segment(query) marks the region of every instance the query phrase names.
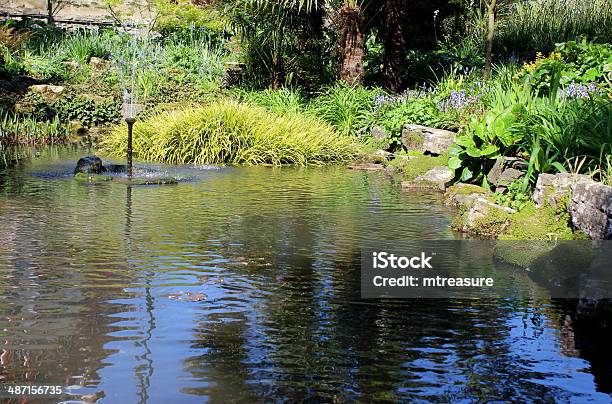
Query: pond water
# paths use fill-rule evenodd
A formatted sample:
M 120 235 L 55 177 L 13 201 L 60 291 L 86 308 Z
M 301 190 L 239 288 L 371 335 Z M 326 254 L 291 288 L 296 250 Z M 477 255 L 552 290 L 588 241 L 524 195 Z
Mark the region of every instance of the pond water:
M 607 345 L 573 323 L 573 312 L 562 302 L 544 298 L 462 300 L 361 300 L 359 288 L 360 248 L 373 240 L 391 245 L 402 239 L 452 239 L 449 211 L 441 205 L 438 196 L 400 193 L 398 184 L 383 173 L 352 172 L 342 167 L 312 168 L 152 167 L 183 179 L 178 185 L 131 187 L 121 184 L 84 185 L 70 178 L 77 159 L 86 153 L 67 149 L 47 149 L 13 167 L 0 170 L 0 377 L 2 382 L 36 382 L 72 386 L 73 399 L 96 393 L 105 402 L 213 402 L 295 400 L 336 401 L 478 401 L 482 400 L 611 401 L 610 354 L 601 347 Z

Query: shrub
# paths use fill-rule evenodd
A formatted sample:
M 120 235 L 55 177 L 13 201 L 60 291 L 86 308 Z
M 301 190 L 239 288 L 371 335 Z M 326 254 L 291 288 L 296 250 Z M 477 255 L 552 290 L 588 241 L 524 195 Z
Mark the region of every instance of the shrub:
M 328 126 L 317 119 L 296 114 L 277 115 L 260 108 L 232 101 L 219 101 L 201 107 L 161 113 L 134 126 L 134 150 L 135 156 L 142 159 L 177 164 L 193 163 L 198 164 L 263 164 L 280 165 L 287 164 L 308 165 L 347 160 L 357 152 L 356 146 L 348 138 L 338 135 Z M 108 137 L 104 140 L 103 149 L 112 154 L 122 155 L 126 147 L 126 128 L 119 127 Z
M 331 87 L 328 87 L 323 93 L 313 100 L 310 107 L 312 112 L 318 117 L 329 124 L 340 133 L 347 136 L 352 136 L 363 132 L 368 126 L 367 119 L 372 110 L 374 98 L 380 91 L 375 89 L 368 89 L 361 87 L 351 87 L 341 82 Z
M 173 1 L 163 0 L 157 2 L 157 19 L 154 29 L 164 37 L 183 38 L 193 39 L 194 37 L 203 38 L 213 42 L 217 45 L 220 45 L 225 34 L 225 29 L 226 23 L 216 8 L 211 6 L 199 7 L 186 0 Z
M 285 87 L 278 90 L 274 90 L 268 89 L 260 91 L 246 91 L 237 93 L 239 99 L 253 105 L 262 107 L 276 114 L 288 114 L 304 113 L 307 108 L 307 103 L 303 96 L 298 90 L 293 90 Z
M 114 30 L 81 30 L 74 32 L 67 33 L 62 39 L 58 41 L 50 48 L 48 53 L 57 55 L 62 61 L 76 61 L 83 64 L 89 63 L 91 57 L 107 58 L 112 54 L 113 49 L 122 47 L 124 45 L 121 37 Z

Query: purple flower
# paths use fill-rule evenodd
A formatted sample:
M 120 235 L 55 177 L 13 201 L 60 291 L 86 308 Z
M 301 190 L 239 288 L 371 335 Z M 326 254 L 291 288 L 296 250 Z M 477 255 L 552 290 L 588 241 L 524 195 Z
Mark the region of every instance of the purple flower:
M 596 83 L 591 83 L 587 86 L 579 83 L 578 84 L 574 81 L 572 81 L 569 86 L 559 93 L 559 97 L 565 99 L 580 99 L 589 98 L 591 95 L 600 94 L 601 90 Z

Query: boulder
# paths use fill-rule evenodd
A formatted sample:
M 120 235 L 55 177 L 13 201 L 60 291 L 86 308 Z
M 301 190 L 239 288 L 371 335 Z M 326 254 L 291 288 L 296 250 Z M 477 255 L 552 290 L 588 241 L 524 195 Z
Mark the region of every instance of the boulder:
M 75 175 L 79 173 L 90 174 L 100 174 L 105 171 L 105 169 L 100 158 L 96 156 L 87 156 L 78 160 L 76 168 L 74 170 Z
M 511 157 L 501 157 L 496 160 L 496 162 L 487 175 L 488 182 L 495 186 L 504 189 L 511 183 L 523 176 L 527 168 L 527 163 L 522 159 Z
M 570 212 L 573 226 L 587 234 L 591 239 L 599 239 L 612 240 L 612 187 L 590 180 L 583 180 L 574 185 L 570 205 Z
M 479 235 L 489 237 L 495 237 L 504 231 L 510 224 L 510 214 L 517 212 L 511 208 L 500 206 L 481 196 L 477 197 L 471 197 L 468 204 L 462 209 L 463 211 L 460 215 L 456 216 L 453 222 L 453 228 L 466 233 Z
M 29 87 L 29 91 L 40 95 L 48 101 L 52 101 L 56 100 L 61 97 L 65 90 L 66 89 L 62 86 L 49 85 L 43 84 L 33 85 Z
M 405 124 L 402 133 L 402 143 L 407 150 L 414 150 L 437 155 L 447 153 L 455 142 L 456 133 L 445 130 L 426 127 L 421 125 Z
M 590 181 L 589 176 L 575 174 L 563 173 L 557 174 L 540 174 L 537 181 L 535 190 L 532 198 L 538 208 L 548 205 L 556 209 L 560 207 L 564 203 L 568 202 L 573 188 L 579 181 Z
M 104 59 L 96 57 L 91 57 L 89 63 L 91 67 L 97 70 L 103 69 L 107 67 L 108 63 L 108 61 Z
M 423 189 L 444 190 L 448 182 L 452 180 L 454 174 L 452 170 L 445 166 L 439 166 L 431 169 L 424 174 L 417 177 L 411 181 L 403 181 L 401 185 L 403 189 Z
M 443 201 L 447 206 L 462 207 L 472 204 L 473 200 L 481 196 L 485 196 L 490 194 L 490 191 L 476 185 L 464 183 L 457 183 L 447 189 L 443 197 Z

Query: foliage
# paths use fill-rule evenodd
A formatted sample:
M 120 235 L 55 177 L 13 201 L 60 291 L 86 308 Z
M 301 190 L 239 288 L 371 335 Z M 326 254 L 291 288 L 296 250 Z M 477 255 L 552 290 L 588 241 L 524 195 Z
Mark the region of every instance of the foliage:
M 21 74 L 26 70 L 23 64 L 20 60 L 18 54 L 2 44 L 0 44 L 0 77 L 4 75 L 7 76 L 15 76 Z
M 240 0 L 238 1 L 224 1 L 224 12 L 240 43 L 240 58 L 246 65 L 247 79 L 252 86 L 278 88 L 284 85 L 303 85 L 313 87 L 330 81 L 333 76 L 333 43 L 326 35 L 323 17 L 323 7 L 312 7 L 300 1 Z
M 61 61 L 75 61 L 83 64 L 87 64 L 93 56 L 104 59 L 109 57 L 114 49 L 122 47 L 123 42 L 121 37 L 111 30 L 100 30 L 94 29 L 92 30 L 81 30 L 74 32 L 66 33 L 63 39 L 52 44 L 47 51 L 47 53 L 56 55 Z
M 28 31 L 22 30 L 18 30 L 12 27 L 5 25 L 0 25 L 0 45 L 14 51 L 19 50 L 26 41 L 28 41 L 31 35 Z
M 538 173 L 569 170 L 572 159 L 582 158 L 581 172 L 598 171 L 605 163 L 605 156 L 612 152 L 612 111 L 606 88 L 608 56 L 608 45 L 592 45 L 583 41 L 557 45 L 557 51 L 548 57 L 541 56 L 532 63 L 525 65 L 518 75 L 510 69 L 503 71 L 490 83 L 478 101 L 487 111 L 482 115 L 475 112 L 457 138 L 457 145 L 452 152 L 449 167 L 456 170 L 456 179 L 488 185 L 486 174 L 493 164 L 493 160 L 501 156 L 522 156 L 530 161 L 524 185 L 535 182 Z M 586 85 L 576 81 L 602 80 Z M 458 97 L 459 104 L 467 97 Z
M 75 120 L 87 127 L 98 126 L 118 123 L 120 119 L 120 105 L 117 99 L 109 98 L 103 98 L 84 94 L 80 94 L 71 96 L 64 96 L 56 100 L 47 100 L 40 95 L 36 94 L 29 94 L 25 100 L 28 104 L 28 109 L 32 111 L 31 116 L 41 121 L 58 119 L 60 121 L 66 123 Z
M 555 44 L 573 40 L 581 36 L 585 36 L 592 40 L 597 39 L 602 42 L 609 42 L 612 35 L 612 4 L 610 0 L 540 0 L 538 1 L 521 1 L 513 2 L 508 10 L 501 17 L 498 24 L 495 41 L 497 49 L 504 49 L 507 53 L 511 53 L 520 57 L 532 57 L 537 52 L 549 53 L 555 49 Z
M 201 107 L 165 112 L 159 114 L 134 126 L 134 150 L 135 156 L 142 159 L 177 164 L 193 163 L 198 164 L 265 164 L 280 165 L 287 164 L 308 165 L 347 160 L 353 157 L 357 151 L 356 147 L 350 139 L 339 135 L 318 119 L 295 114 L 275 115 L 260 108 L 232 101 L 219 101 Z M 121 155 L 125 149 L 126 137 L 126 128 L 119 127 L 104 140 L 103 148 L 111 154 Z
M 338 132 L 346 136 L 351 136 L 357 134 L 362 134 L 368 126 L 367 120 L 372 108 L 375 96 L 381 91 L 374 89 L 368 89 L 361 87 L 352 87 L 341 82 L 324 90 L 322 94 L 312 101 L 311 106 L 311 110 L 313 114 L 329 124 Z
M 68 128 L 60 123 L 60 119 L 56 118 L 50 121 L 39 121 L 31 117 L 19 115 L 6 114 L 0 117 L 0 144 L 4 146 L 20 144 L 28 145 L 49 144 L 59 143 L 66 140 L 68 136 Z
M 612 90 L 612 44 L 598 44 L 587 42 L 585 38 L 581 40 L 558 44 L 555 51 L 545 58 L 541 52 L 537 54 L 535 61 L 529 63 L 525 63 L 523 68 L 516 77 L 522 78 L 541 93 L 548 94 L 556 89 L 551 88 L 551 83 L 557 83 L 562 87 L 569 89 L 564 95 L 572 97 L 579 97 L 586 98 L 592 93 L 608 92 Z
M 507 193 L 494 193 L 495 203 L 504 206 L 509 207 L 518 211 L 521 211 L 531 200 L 531 196 L 529 190 L 525 186 L 525 184 L 521 181 L 514 181 L 508 185 L 507 189 Z
M 175 1 L 163 0 L 157 0 L 156 5 L 157 16 L 154 29 L 164 37 L 192 37 L 197 36 L 201 38 L 205 38 L 219 46 L 225 35 L 226 23 L 216 8 L 210 5 L 202 6 L 197 6 L 190 1 L 184 0 Z
M 488 187 L 486 174 L 493 164 L 495 160 L 523 139 L 524 133 L 524 123 L 525 107 L 520 104 L 516 104 L 506 108 L 488 111 L 482 119 L 473 117 L 467 128 L 458 135 L 456 141 L 456 146 L 451 152 L 451 157 L 449 161 L 449 168 L 457 171 L 460 181 L 482 181 L 484 187 Z
M 278 90 L 273 90 L 269 89 L 258 91 L 246 91 L 238 92 L 238 98 L 242 101 L 247 102 L 253 105 L 262 107 L 276 114 L 290 114 L 305 113 L 307 109 L 307 103 L 303 95 L 298 90 L 294 90 L 284 87 Z

